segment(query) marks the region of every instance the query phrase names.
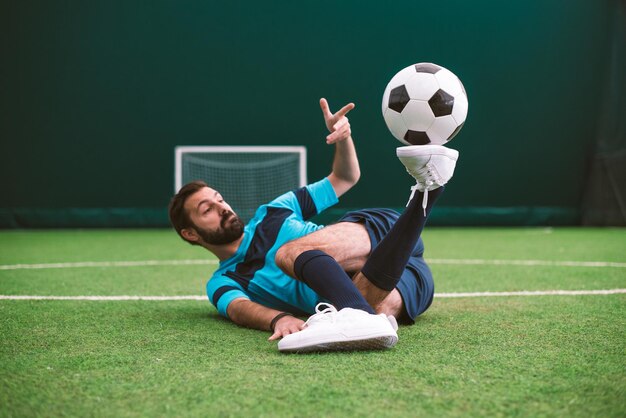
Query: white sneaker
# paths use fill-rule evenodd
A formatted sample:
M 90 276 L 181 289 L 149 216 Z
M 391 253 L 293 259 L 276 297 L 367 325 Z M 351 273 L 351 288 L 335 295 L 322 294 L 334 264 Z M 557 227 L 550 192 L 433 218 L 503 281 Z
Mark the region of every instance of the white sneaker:
M 424 196 L 422 204 L 425 213 L 428 197 L 428 191 L 436 189 L 444 185 L 452 178 L 456 164 L 459 155 L 458 151 L 439 145 L 420 145 L 416 146 L 406 146 L 397 148 L 396 153 L 400 160 L 405 166 L 408 173 L 415 178 L 416 184 L 411 189 L 410 202 L 414 195 L 416 190 L 424 192 Z
M 398 342 L 397 325 L 394 317 L 390 318 L 383 314 L 377 315 L 368 313 L 357 309 L 347 308 L 337 311 L 334 306 L 325 303 L 321 303 L 316 306 L 316 314 L 312 315 L 306 322 L 306 327 L 301 331 L 283 337 L 277 345 L 280 352 L 302 352 L 348 350 L 367 350 L 391 348 Z

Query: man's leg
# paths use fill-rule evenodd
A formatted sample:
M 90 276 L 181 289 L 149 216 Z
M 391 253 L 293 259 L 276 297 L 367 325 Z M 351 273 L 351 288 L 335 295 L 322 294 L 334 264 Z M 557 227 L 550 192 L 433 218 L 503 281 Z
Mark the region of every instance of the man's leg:
M 373 305 L 380 309 L 395 309 L 394 314 L 400 316 L 397 310 L 402 310 L 401 290 L 417 294 L 422 292 L 425 300 L 422 311 L 430 305 L 434 291 L 433 286 L 423 291 L 415 287 L 404 288 L 403 273 L 411 267 L 410 261 L 430 210 L 447 182 L 452 176 L 459 152 L 439 146 L 413 146 L 398 148 L 397 153 L 407 170 L 416 180 L 407 208 L 387 235 L 368 259 L 357 278 L 360 288 L 354 285 L 339 263 L 327 253 L 319 249 L 286 244 L 277 254 L 276 262 L 286 273 L 306 283 L 321 296 L 333 302 L 344 304 L 345 308 L 338 311 L 332 307 L 320 310 L 307 321 L 308 327 L 300 332 L 288 335 L 279 342 L 279 351 L 298 351 L 367 348 L 390 348 L 397 342 L 396 325 L 392 317 L 384 315 L 371 315 Z M 343 247 L 351 241 L 348 236 L 338 235 L 338 239 Z M 328 315 L 332 316 L 332 321 L 325 321 Z M 360 245 L 361 252 L 367 246 Z M 412 321 L 414 316 L 407 311 Z
M 443 187 L 452 176 L 459 153 L 441 146 L 409 146 L 398 148 L 397 153 L 407 170 L 416 180 L 416 185 L 412 187 L 412 192 L 408 206 L 384 240 L 377 247 L 363 267 L 363 271 L 355 276 L 356 287 L 370 305 L 381 311 L 395 314 L 402 311 L 402 301 L 399 293 L 394 290 L 399 281 L 424 227 L 428 214 L 442 191 Z M 333 257 L 344 270 L 351 271 L 360 264 L 371 248 L 371 244 L 366 228 L 359 224 L 340 223 L 334 226 L 328 227 L 286 245 L 277 252 L 276 262 L 286 273 L 305 282 L 315 290 L 322 289 L 320 295 L 332 301 L 338 298 L 335 291 L 335 283 L 340 283 L 341 303 L 356 304 L 362 309 L 363 301 L 357 298 L 354 291 L 347 283 L 346 278 L 333 263 Z M 303 265 L 307 267 L 303 278 Z M 315 260 L 324 260 L 317 264 Z M 327 268 L 332 265 L 333 269 Z
M 281 248 L 276 258 L 277 263 L 283 265 L 283 270 L 293 277 L 293 262 L 300 254 L 313 249 L 320 249 L 335 258 L 341 267 L 352 275 L 354 284 L 376 312 L 394 316 L 399 319 L 413 318 L 420 313 L 414 306 L 424 306 L 423 298 L 428 297 L 426 291 L 433 288 L 431 274 L 422 257 L 424 243 L 418 242 L 396 288 L 389 292 L 377 288 L 360 272 L 371 253 L 372 245 L 377 246 L 389 232 L 399 215 L 392 211 L 366 210 L 348 214 L 339 223 L 330 225 L 307 236 L 290 242 Z M 424 265 L 420 268 L 411 268 L 420 263 Z
M 410 258 L 414 255 L 415 249 L 429 215 L 437 199 L 443 192 L 444 187 L 440 187 L 430 192 L 427 206 L 425 211 L 422 207 L 423 192 L 415 193 L 408 206 L 397 220 L 391 229 L 375 248 L 360 272 L 353 278 L 356 286 L 371 306 L 375 308 L 377 312 L 382 312 L 393 315 L 397 318 L 403 312 L 400 294 L 396 288 L 406 268 Z
M 398 214 L 389 212 L 377 214 L 377 219 L 366 219 L 364 214 L 359 213 L 354 216 L 347 215 L 349 220 L 341 220 L 322 229 L 288 243 L 280 248 L 276 256 L 276 263 L 285 273 L 292 277 L 297 278 L 294 269 L 295 261 L 300 255 L 312 250 L 320 250 L 332 257 L 342 269 L 350 275 L 357 289 L 377 312 L 398 317 L 405 311 L 403 300 L 397 288 L 390 292 L 383 292 L 387 296 L 381 304 L 381 294 L 364 275 L 360 273 L 372 251 L 372 239 L 377 245 L 397 219 Z M 320 274 L 318 275 L 331 285 L 330 276 Z
M 294 264 L 297 257 L 308 250 L 320 250 L 332 256 L 343 269 L 350 274 L 360 271 L 370 254 L 372 248 L 369 235 L 364 225 L 353 222 L 340 222 L 329 225 L 310 234 L 287 243 L 278 250 L 276 257 L 276 264 L 288 275 L 295 278 Z
M 441 146 L 410 146 L 397 148 L 397 154 L 409 174 L 415 178 L 416 184 L 413 188 L 407 207 L 386 236 L 374 250 L 361 271 L 355 278 L 355 283 L 368 302 L 379 311 L 392 314 L 397 317 L 399 304 L 396 288 L 409 263 L 433 205 L 443 192 L 444 186 L 452 177 L 458 156 L 458 152 Z M 423 282 L 424 278 L 416 272 L 417 278 Z
M 338 223 L 324 228 L 309 235 L 286 244 L 278 250 L 276 257 L 276 263 L 287 274 L 302 281 L 340 310 L 346 307 L 363 310 L 371 314 L 375 313 L 364 297 L 359 291 L 346 271 L 356 271 L 361 268 L 370 251 L 371 247 L 367 233 L 362 225 L 350 223 Z
M 364 260 L 371 247 L 368 234 L 362 225 L 351 223 L 339 223 L 316 232 L 307 237 L 292 242 L 282 247 L 276 257 L 277 265 L 282 265 L 287 274 L 291 274 L 308 285 L 321 296 L 330 302 L 333 306 L 327 306 L 323 303 L 316 307 L 317 312 L 307 320 L 307 327 L 300 332 L 287 335 L 278 344 L 278 349 L 282 352 L 298 352 L 340 350 L 383 349 L 392 347 L 398 342 L 397 324 L 394 318 L 383 315 L 377 315 L 356 287 L 344 269 L 329 253 L 336 256 L 348 270 L 360 267 L 355 260 Z

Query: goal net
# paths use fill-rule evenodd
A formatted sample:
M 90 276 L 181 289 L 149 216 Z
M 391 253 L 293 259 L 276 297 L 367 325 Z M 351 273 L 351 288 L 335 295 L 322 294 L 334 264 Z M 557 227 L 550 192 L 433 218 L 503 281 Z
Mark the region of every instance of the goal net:
M 177 146 L 175 150 L 175 193 L 188 181 L 203 180 L 211 187 L 219 191 L 237 214 L 246 222 L 251 219 L 259 205 L 266 203 L 283 193 L 306 185 L 306 148 L 302 146 Z

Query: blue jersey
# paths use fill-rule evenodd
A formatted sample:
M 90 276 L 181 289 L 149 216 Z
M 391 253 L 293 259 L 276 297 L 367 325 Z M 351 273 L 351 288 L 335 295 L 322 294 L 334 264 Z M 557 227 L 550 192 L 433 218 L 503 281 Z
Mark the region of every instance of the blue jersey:
M 235 298 L 245 298 L 265 306 L 279 310 L 305 314 L 314 313 L 316 304 L 323 299 L 305 284 L 286 275 L 275 263 L 276 252 L 283 244 L 322 228 L 322 226 L 306 221 L 310 218 L 336 203 L 338 199 L 329 180 L 325 179 L 281 196 L 269 203 L 260 207 L 244 229 L 243 239 L 236 253 L 229 258 L 220 262 L 219 266 L 207 284 L 207 292 L 209 300 L 217 309 L 220 314 L 227 317 L 227 307 Z

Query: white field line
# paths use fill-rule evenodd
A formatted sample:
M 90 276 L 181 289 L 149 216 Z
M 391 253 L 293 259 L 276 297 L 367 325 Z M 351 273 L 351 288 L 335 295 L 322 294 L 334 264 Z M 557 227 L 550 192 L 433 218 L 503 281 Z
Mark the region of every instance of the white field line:
M 133 267 L 156 266 L 169 266 L 192 265 L 218 265 L 218 260 L 211 259 L 207 260 L 197 259 L 192 259 L 188 260 L 152 260 L 130 261 L 111 261 L 95 262 L 91 261 L 81 262 L 54 263 L 34 264 L 26 264 L 0 265 L 0 270 L 42 269 L 82 268 L 103 267 Z
M 127 295 L 107 296 L 49 296 L 27 295 L 0 295 L 0 300 L 60 300 L 83 301 L 168 301 L 191 300 L 209 301 L 207 296 L 195 296 L 191 295 L 177 296 L 131 296 Z
M 218 261 L 214 259 L 203 260 L 201 259 L 190 259 L 186 260 L 150 260 L 128 261 L 96 261 L 58 263 L 26 264 L 0 265 L 0 270 L 44 269 L 81 268 L 133 267 L 154 266 L 210 265 L 217 265 Z M 499 260 L 477 259 L 429 259 L 426 260 L 430 264 L 465 265 L 498 265 L 521 266 L 548 266 L 565 267 L 626 268 L 626 263 L 597 261 L 560 261 L 538 260 Z
M 626 263 L 614 262 L 592 261 L 561 261 L 539 260 L 499 260 L 477 259 L 432 259 L 428 258 L 427 261 L 430 264 L 470 265 L 506 265 L 510 266 L 514 265 L 519 266 L 547 266 L 570 267 L 603 267 L 626 268 Z
M 0 300 L 60 300 L 83 301 L 174 301 L 185 300 L 208 301 L 207 297 L 198 295 L 174 296 L 126 296 L 122 295 L 116 296 L 48 296 L 26 295 L 0 295 Z M 626 289 L 609 289 L 607 290 L 555 290 L 533 291 L 497 292 L 452 293 L 436 293 L 435 298 L 461 298 L 484 297 L 536 296 L 569 296 L 626 294 Z
M 603 295 L 626 294 L 626 289 L 608 289 L 606 290 L 555 290 L 533 291 L 492 292 L 483 292 L 461 293 L 435 293 L 435 298 L 451 298 L 474 297 L 497 297 L 520 296 L 567 296 L 590 295 Z

